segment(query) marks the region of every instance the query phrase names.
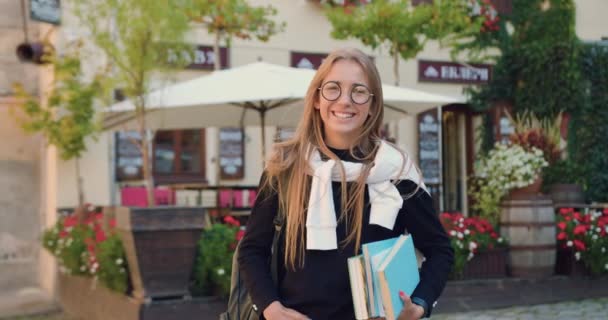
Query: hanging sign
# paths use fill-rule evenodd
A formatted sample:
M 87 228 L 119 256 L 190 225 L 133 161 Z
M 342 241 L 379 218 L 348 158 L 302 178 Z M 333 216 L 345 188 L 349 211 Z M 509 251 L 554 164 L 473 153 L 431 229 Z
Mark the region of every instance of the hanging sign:
M 465 64 L 443 61 L 418 60 L 418 81 L 423 82 L 452 83 L 467 84 L 484 84 L 491 80 L 492 66 L 487 64 Z

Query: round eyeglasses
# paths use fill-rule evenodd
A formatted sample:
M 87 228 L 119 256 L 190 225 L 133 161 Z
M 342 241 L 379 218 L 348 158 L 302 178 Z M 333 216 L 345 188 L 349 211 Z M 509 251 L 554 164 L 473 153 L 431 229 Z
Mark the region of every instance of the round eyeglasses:
M 368 102 L 374 94 L 371 93 L 369 88 L 364 85 L 360 84 L 356 84 L 351 88 L 350 95 L 351 101 L 356 104 L 364 104 Z M 337 82 L 329 81 L 324 84 L 318 88 L 324 98 L 329 101 L 335 101 L 341 96 L 342 90 L 341 86 Z

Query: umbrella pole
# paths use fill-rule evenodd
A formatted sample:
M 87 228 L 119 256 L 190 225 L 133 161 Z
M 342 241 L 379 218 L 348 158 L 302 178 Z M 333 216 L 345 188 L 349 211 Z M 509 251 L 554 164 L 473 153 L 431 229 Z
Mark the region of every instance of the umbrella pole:
M 265 130 L 265 110 L 261 109 L 263 110 L 259 110 L 260 117 L 261 133 L 261 147 L 262 163 L 263 169 L 265 166 L 266 149 Z

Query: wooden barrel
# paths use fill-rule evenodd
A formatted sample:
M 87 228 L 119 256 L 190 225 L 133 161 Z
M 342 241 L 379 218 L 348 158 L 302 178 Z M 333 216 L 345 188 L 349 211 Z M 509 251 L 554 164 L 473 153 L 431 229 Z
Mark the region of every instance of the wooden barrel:
M 549 189 L 549 193 L 556 207 L 571 206 L 574 204 L 585 204 L 585 197 L 584 192 L 581 186 L 577 184 L 552 184 Z
M 531 195 L 530 197 L 524 198 L 519 197 L 515 199 L 508 198 L 501 203 L 501 212 L 500 233 L 510 241 L 510 249 L 509 253 L 511 274 L 517 277 L 545 277 L 553 275 L 556 256 L 556 236 L 555 215 L 552 200 L 547 195 Z

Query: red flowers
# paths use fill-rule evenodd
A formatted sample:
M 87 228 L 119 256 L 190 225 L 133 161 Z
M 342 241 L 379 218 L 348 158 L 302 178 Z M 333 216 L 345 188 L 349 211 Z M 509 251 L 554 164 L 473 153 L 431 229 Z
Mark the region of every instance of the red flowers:
M 559 246 L 563 248 L 573 248 L 576 260 L 582 260 L 585 264 L 595 274 L 599 274 L 608 272 L 608 209 L 579 211 L 572 208 L 561 208 L 558 213 L 557 218 L 557 238 Z

